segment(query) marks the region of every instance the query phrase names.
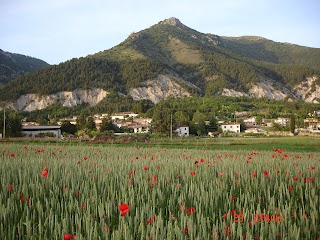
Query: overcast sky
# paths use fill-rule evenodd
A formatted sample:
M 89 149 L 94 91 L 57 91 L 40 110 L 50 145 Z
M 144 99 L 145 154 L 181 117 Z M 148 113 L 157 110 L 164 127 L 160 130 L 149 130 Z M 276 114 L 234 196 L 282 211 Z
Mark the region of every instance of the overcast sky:
M 184 24 L 200 32 L 216 34 L 222 36 L 239 36 L 250 35 L 261 36 L 279 42 L 287 42 L 310 47 L 320 48 L 320 0 L 314 0 L 131 0 L 14 0 L 0 0 L 0 49 L 10 52 L 23 54 L 41 59 L 51 64 L 57 64 L 75 58 L 82 57 L 111 48 L 126 39 L 130 33 L 143 30 L 167 18 L 176 17 Z

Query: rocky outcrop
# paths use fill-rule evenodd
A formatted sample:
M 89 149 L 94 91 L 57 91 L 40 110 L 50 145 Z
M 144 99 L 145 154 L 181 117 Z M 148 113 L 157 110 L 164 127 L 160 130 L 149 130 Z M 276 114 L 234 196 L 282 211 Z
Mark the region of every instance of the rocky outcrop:
M 79 105 L 83 103 L 87 103 L 91 106 L 94 106 L 106 97 L 108 93 L 105 90 L 98 88 L 94 89 L 89 89 L 87 90 L 77 89 L 73 91 L 68 91 L 58 92 L 58 93 L 45 96 L 41 96 L 34 94 L 28 94 L 20 96 L 18 100 L 14 103 L 10 103 L 9 106 L 10 107 L 17 110 L 29 111 L 40 110 L 45 108 L 53 104 L 59 103 L 60 104 L 67 107 L 71 107 Z
M 316 84 L 318 80 L 318 78 L 314 77 L 309 77 L 303 82 L 298 85 L 294 88 L 295 91 L 297 96 L 302 100 L 306 102 L 315 103 L 320 103 L 320 86 Z
M 317 83 L 318 79 L 315 77 L 309 77 L 304 81 L 300 84 L 296 86 L 291 90 L 287 87 L 279 84 L 275 82 L 270 79 L 265 78 L 261 78 L 259 82 L 252 86 L 247 93 L 245 92 L 238 91 L 231 89 L 224 88 L 221 94 L 222 95 L 226 96 L 239 97 L 243 96 L 259 98 L 265 98 L 277 100 L 282 100 L 287 99 L 288 101 L 299 100 L 312 103 L 320 103 L 320 87 Z
M 180 81 L 182 82 L 182 80 L 175 79 L 175 80 L 171 77 L 163 75 L 159 75 L 156 79 L 145 81 L 145 86 L 137 88 L 134 88 L 129 91 L 129 93 L 134 100 L 146 99 L 150 100 L 154 103 L 156 103 L 163 99 L 165 99 L 169 97 L 183 97 L 192 95 L 187 91 L 187 90 L 180 86 L 180 84 L 176 81 Z M 183 82 L 185 85 L 189 85 L 189 87 L 192 87 L 197 88 L 197 87 L 187 82 Z

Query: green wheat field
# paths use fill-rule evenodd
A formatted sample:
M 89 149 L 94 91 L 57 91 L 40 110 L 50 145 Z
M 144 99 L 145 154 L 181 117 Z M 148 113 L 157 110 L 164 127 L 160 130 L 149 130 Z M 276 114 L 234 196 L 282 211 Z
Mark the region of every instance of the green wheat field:
M 287 151 L 277 146 L 273 150 L 242 149 L 202 149 L 168 148 L 152 146 L 134 146 L 124 147 L 82 144 L 74 145 L 31 143 L 25 145 L 1 142 L 0 147 L 1 153 L 0 164 L 0 239 L 133 239 L 287 239 L 320 239 L 320 179 L 320 152 L 304 151 Z

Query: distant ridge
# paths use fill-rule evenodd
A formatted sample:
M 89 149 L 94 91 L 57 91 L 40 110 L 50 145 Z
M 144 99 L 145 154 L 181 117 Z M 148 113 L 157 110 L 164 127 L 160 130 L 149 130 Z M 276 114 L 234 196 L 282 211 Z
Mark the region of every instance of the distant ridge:
M 49 66 L 49 64 L 39 59 L 38 59 L 20 54 L 10 53 L 11 52 L 6 52 L 0 49 L 0 85 L 6 83 L 23 74 L 33 72 L 38 70 L 44 67 Z

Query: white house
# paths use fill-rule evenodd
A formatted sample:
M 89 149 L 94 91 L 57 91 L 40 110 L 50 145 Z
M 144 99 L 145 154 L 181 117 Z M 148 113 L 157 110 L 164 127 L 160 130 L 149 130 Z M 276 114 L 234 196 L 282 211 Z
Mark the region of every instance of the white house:
M 130 117 L 134 118 L 138 116 L 138 114 L 131 112 L 121 112 L 119 113 L 115 113 L 111 115 L 111 119 L 114 120 L 124 120 Z
M 252 118 L 247 118 L 242 121 L 247 125 L 256 125 L 256 117 L 250 117 Z
M 280 118 L 280 117 L 276 119 L 275 118 L 274 122 L 282 126 L 286 126 L 289 122 L 289 118 Z
M 186 136 L 184 137 L 189 137 L 189 127 L 187 126 L 180 126 L 182 127 L 178 127 L 175 131 L 179 137 Z
M 225 124 L 221 124 L 221 128 L 223 132 L 227 132 L 230 131 L 228 132 L 240 133 L 240 123 L 223 123 Z

